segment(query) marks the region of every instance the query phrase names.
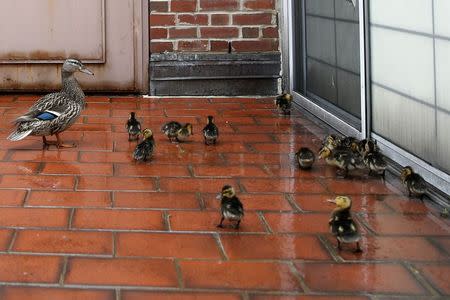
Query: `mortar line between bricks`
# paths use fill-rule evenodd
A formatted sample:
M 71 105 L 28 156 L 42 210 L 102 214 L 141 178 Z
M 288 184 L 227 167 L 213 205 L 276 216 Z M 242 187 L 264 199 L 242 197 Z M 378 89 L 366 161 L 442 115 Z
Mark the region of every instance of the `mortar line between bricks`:
M 110 200 L 110 208 L 112 209 L 116 207 L 116 196 L 114 191 L 111 191 L 107 194 L 109 194 Z
M 339 255 L 336 251 L 335 249 L 329 241 L 322 235 L 318 235 L 317 237 L 319 240 L 322 246 L 331 256 L 334 260 L 335 262 L 340 263 L 344 263 L 344 261 Z
M 272 234 L 273 234 L 273 232 L 270 226 L 265 218 L 263 214 L 263 212 L 259 211 L 258 210 L 257 214 L 265 229 L 267 233 Z
M 213 234 L 213 238 L 214 237 L 220 253 L 221 254 L 222 260 L 226 261 L 230 260 L 229 259 L 227 255 L 220 237 L 220 234 L 218 233 Z
M 40 163 L 39 161 L 38 167 L 36 169 L 36 175 L 37 175 L 43 172 L 44 168 L 46 164 L 45 162 L 41 161 Z
M 165 210 L 163 210 L 162 215 L 163 220 L 164 224 L 164 227 L 167 229 L 165 230 L 169 232 L 173 231 L 171 229 L 170 218 L 171 216 L 169 211 Z
M 117 240 L 117 232 L 112 232 L 112 257 L 115 258 L 116 256 L 117 247 L 116 249 Z
M 369 214 L 365 213 L 354 213 L 354 215 L 356 218 L 359 224 L 361 224 L 368 232 L 370 234 L 377 236 L 379 235 L 376 231 L 371 228 L 369 223 L 365 220 L 367 219 L 363 217 Z M 402 236 L 402 234 L 397 235 L 400 236 Z M 379 214 L 382 215 L 384 214 Z
M 18 232 L 18 230 L 14 230 L 11 236 L 11 238 L 8 245 L 7 252 L 8 254 L 11 250 L 12 252 L 12 249 L 16 240 Z
M 239 187 L 241 193 L 247 193 L 247 191 L 245 187 L 241 182 L 240 178 L 234 178 L 236 177 L 232 178 L 236 182 L 238 187 Z
M 421 274 L 419 270 L 414 267 L 410 262 L 403 261 L 399 262 L 405 267 L 414 278 L 417 282 L 419 282 L 422 287 L 430 294 L 433 296 L 439 296 L 441 295 L 437 288 L 430 282 L 426 279 L 426 277 Z
M 289 193 L 284 193 L 284 197 L 285 199 L 289 204 L 292 208 L 294 212 L 299 213 L 306 213 L 296 202 L 293 198 L 291 194 Z
M 59 285 L 62 286 L 64 285 L 64 281 L 67 270 L 68 264 L 68 257 L 64 257 L 61 271 L 59 281 Z
M 270 169 L 267 165 L 267 164 L 266 165 L 265 163 L 261 165 L 260 163 L 259 165 L 265 172 L 266 170 L 267 175 L 270 177 L 276 177 L 275 175 Z
M 441 254 L 445 255 L 450 256 L 450 249 L 448 249 L 448 252 L 446 248 L 445 248 L 439 243 L 435 240 L 435 237 L 426 236 L 425 239 L 436 248 L 438 249 Z
M 119 286 L 121 287 L 106 285 L 92 285 L 72 284 L 63 285 L 67 288 L 89 290 L 95 289 L 102 290 L 113 290 L 117 289 L 135 291 L 162 292 L 181 292 L 204 293 L 212 293 L 239 294 L 246 293 L 254 295 L 266 295 L 289 296 L 304 296 L 312 294 L 318 296 L 371 296 L 366 293 L 362 292 L 353 293 L 349 292 L 332 292 L 328 293 L 314 292 L 308 293 L 304 292 L 292 291 L 265 290 L 241 289 L 232 288 L 232 289 L 219 288 L 215 289 L 211 288 L 184 288 L 184 289 L 168 287 Z M 55 288 L 60 287 L 56 284 L 34 283 L 8 282 L 0 282 L 0 286 L 16 286 L 32 287 Z M 411 295 L 406 294 L 402 296 L 406 299 L 423 299 L 423 296 Z M 399 296 L 394 294 L 380 294 L 380 296 L 385 297 L 390 295 L 395 296 Z
M 206 206 L 202 193 L 198 192 L 197 191 L 195 195 L 199 205 L 200 211 L 202 211 L 206 210 Z
M 184 289 L 184 284 L 183 277 L 182 273 L 179 259 L 175 258 L 173 261 L 173 262 L 175 269 L 177 280 L 179 288 Z
M 79 176 L 75 175 L 77 176 L 74 176 L 74 186 L 72 190 L 75 191 L 79 190 L 78 189 L 79 180 Z
M 241 295 L 242 300 L 250 300 L 250 297 L 248 292 L 243 292 Z
M 292 273 L 297 279 L 302 289 L 305 293 L 310 293 L 311 291 L 307 285 L 306 284 L 302 275 L 300 274 L 292 261 L 291 260 L 288 264 L 289 267 Z
M 75 212 L 75 208 L 71 208 L 69 214 L 69 216 L 67 226 L 68 229 L 72 229 L 72 224 Z
M 65 284 L 64 288 L 86 289 L 93 290 L 91 289 L 106 290 L 114 290 L 118 288 L 122 290 L 160 292 L 183 292 L 206 293 L 224 293 L 228 294 L 232 293 L 236 294 L 247 293 L 252 294 L 290 296 L 294 295 L 303 296 L 308 294 L 303 292 L 272 290 L 239 289 L 233 288 L 229 289 L 223 288 L 219 288 L 215 289 L 211 288 L 189 288 L 161 287 L 137 286 L 122 286 L 118 287 L 114 285 L 94 285 L 72 284 Z M 33 283 L 7 282 L 0 282 L 0 286 L 16 286 L 32 287 L 55 288 L 59 288 L 59 284 Z M 315 292 L 310 294 L 321 296 L 353 296 L 358 295 L 363 296 L 367 296 L 367 293 L 359 293 L 341 292 L 325 293 Z M 408 296 L 406 293 L 405 297 L 410 297 L 407 299 L 412 299 L 419 296 L 414 295 Z
M 157 192 L 161 192 L 161 179 L 158 175 L 158 177 L 154 177 L 154 183 L 155 191 Z
M 188 172 L 190 175 L 190 177 L 194 178 L 196 177 L 194 172 L 194 168 L 193 168 L 192 164 L 188 164 L 187 166 Z
M 32 193 L 31 189 L 28 189 L 27 188 L 26 193 L 22 201 L 22 203 L 21 207 L 26 207 L 28 202 L 29 202 L 29 199 L 31 195 L 31 191 Z

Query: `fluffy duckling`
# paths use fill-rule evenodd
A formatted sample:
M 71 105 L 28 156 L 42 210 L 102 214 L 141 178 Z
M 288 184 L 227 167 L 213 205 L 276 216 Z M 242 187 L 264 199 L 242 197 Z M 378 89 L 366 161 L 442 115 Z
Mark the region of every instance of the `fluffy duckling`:
M 330 134 L 326 136 L 322 142 L 322 146 L 325 147 L 330 148 L 328 149 L 333 150 L 337 148 L 341 145 L 341 142 L 342 138 L 334 134 Z
M 357 169 L 364 169 L 365 167 L 364 163 L 361 157 L 357 154 L 349 150 L 337 149 L 332 151 L 327 147 L 323 147 L 319 152 L 319 158 L 324 159 L 328 165 L 331 165 L 339 168 L 343 173 L 342 175 L 344 178 L 347 177 L 349 171 Z
M 336 162 L 332 149 L 325 145 L 320 150 L 318 154 L 319 154 L 319 159 L 325 159 L 325 161 L 328 165 L 335 166 L 336 166 Z
M 330 218 L 329 223 L 331 233 L 336 236 L 337 241 L 338 245 L 338 249 L 341 250 L 341 243 L 356 243 L 356 248 L 355 252 L 362 252 L 359 243 L 361 236 L 358 229 L 357 224 L 353 220 L 350 212 L 351 208 L 352 202 L 350 198 L 346 196 L 338 196 L 333 200 L 327 200 L 332 203 L 333 203 L 337 206 L 333 211 Z
M 364 156 L 369 153 L 378 152 L 380 151 L 379 147 L 377 145 L 377 141 L 373 139 L 369 138 L 361 140 L 358 144 L 358 149 L 361 155 Z
M 221 192 L 216 198 L 221 200 L 221 222 L 216 226 L 223 229 L 223 221 L 226 219 L 230 221 L 235 221 L 236 223 L 234 227 L 236 229 L 238 229 L 242 218 L 244 215 L 244 210 L 243 205 L 237 196 L 233 187 L 229 185 L 224 185 Z
M 152 131 L 149 129 L 145 129 L 143 132 L 143 141 L 137 145 L 133 153 L 133 158 L 137 161 L 144 161 L 144 162 L 151 158 L 153 154 L 155 146 L 155 142 Z
M 408 166 L 407 166 L 402 169 L 401 174 L 401 178 L 402 182 L 405 186 L 407 188 L 409 197 L 413 196 L 418 197 L 422 200 L 423 200 L 423 196 L 425 195 L 427 188 L 426 183 L 422 176 L 418 174 L 413 171 L 412 167 Z
M 295 154 L 300 168 L 305 170 L 311 168 L 315 160 L 315 156 L 313 152 L 308 148 L 304 147 L 301 147 L 298 152 Z
M 355 152 L 357 149 L 360 141 L 354 137 L 348 136 L 349 137 L 344 137 L 344 138 L 340 140 L 340 146 L 346 149 L 349 149 Z
M 445 219 L 448 219 L 450 215 L 448 208 L 442 208 L 444 209 L 440 212 L 440 216 Z
M 387 164 L 382 154 L 378 152 L 370 152 L 365 155 L 363 159 L 366 166 L 369 170 L 369 175 L 373 174 L 380 175 L 381 175 L 384 180 L 385 178 L 385 173 L 387 168 Z
M 168 137 L 171 142 L 181 142 L 187 140 L 188 137 L 193 134 L 193 129 L 192 124 L 188 123 L 187 123 L 183 125 L 178 122 L 174 121 L 172 121 L 165 124 L 164 125 L 161 130 Z
M 141 132 L 141 126 L 140 122 L 136 119 L 136 115 L 135 112 L 131 112 L 129 116 L 129 118 L 126 124 L 127 131 L 129 135 L 128 141 L 135 140 L 139 140 L 139 135 Z
M 283 93 L 283 94 L 278 96 L 275 100 L 276 105 L 280 113 L 284 114 L 285 115 L 289 115 L 291 110 L 292 103 L 292 99 L 293 99 L 292 95 L 288 93 Z
M 217 126 L 213 123 L 213 116 L 208 116 L 207 119 L 207 125 L 204 127 L 203 132 L 204 137 L 206 146 L 207 145 L 216 144 L 217 139 L 219 135 L 219 130 Z

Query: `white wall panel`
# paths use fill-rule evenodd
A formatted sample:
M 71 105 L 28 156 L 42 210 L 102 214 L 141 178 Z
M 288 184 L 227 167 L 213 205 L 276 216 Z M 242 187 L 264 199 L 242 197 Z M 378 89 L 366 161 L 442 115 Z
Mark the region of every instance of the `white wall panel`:
M 442 36 L 444 36 L 450 38 L 450 0 L 434 0 L 434 10 L 435 14 L 434 18 L 435 30 L 435 34 Z
M 418 156 L 426 159 L 434 156 L 436 144 L 435 131 L 435 109 L 411 100 L 398 94 L 372 84 L 372 99 L 373 127 L 374 131 L 403 148 L 412 152 Z
M 450 170 L 450 135 L 449 131 L 450 127 L 450 115 L 446 113 L 438 111 L 437 116 L 437 149 L 438 165 L 446 170 Z
M 450 41 L 436 39 L 436 75 L 437 103 L 438 107 L 440 107 L 450 111 Z
M 371 33 L 372 73 L 372 80 L 378 83 L 386 86 L 434 105 L 434 72 L 433 49 L 433 39 L 428 37 L 406 33 L 399 31 L 375 27 L 372 27 Z
M 432 34 L 432 0 L 371 0 L 370 3 L 371 23 L 421 32 Z

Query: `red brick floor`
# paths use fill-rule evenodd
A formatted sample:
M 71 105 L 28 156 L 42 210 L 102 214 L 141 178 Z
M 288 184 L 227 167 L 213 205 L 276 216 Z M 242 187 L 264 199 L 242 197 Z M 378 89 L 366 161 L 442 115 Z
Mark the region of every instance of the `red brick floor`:
M 427 203 L 407 199 L 398 180 L 389 175 L 387 183 L 361 174 L 346 180 L 335 178 L 335 171 L 319 160 L 310 172 L 297 170 L 292 154 L 303 144 L 317 150 L 322 138 L 328 131 L 326 127 L 299 111 L 294 111 L 290 118 L 279 117 L 273 109 L 272 99 L 236 98 L 123 98 L 89 97 L 87 108 L 78 122 L 62 135 L 65 140 L 78 142 L 78 149 L 42 150 L 41 139 L 33 137 L 14 143 L 5 139 L 11 129 L 10 121 L 27 108 L 37 97 L 0 95 L 0 300 L 62 300 L 224 299 L 450 299 L 450 222 L 440 218 L 438 209 Z M 335 241 L 328 232 L 328 218 L 332 207 L 325 202 L 337 193 L 351 195 L 354 201 L 353 211 L 364 235 L 362 242 L 363 254 L 355 254 L 347 248 L 338 253 Z M 156 135 L 157 150 L 153 162 L 135 165 L 130 155 L 136 143 L 127 141 L 124 124 L 131 109 L 136 111 L 144 126 L 152 129 Z M 217 193 L 225 183 L 236 187 L 247 211 L 241 230 L 215 228 L 219 220 Z M 162 123 L 173 119 L 194 123 L 194 135 L 190 142 L 177 145 L 171 143 L 158 131 Z M 220 142 L 215 146 L 204 146 L 201 131 L 208 113 L 214 115 L 221 130 Z

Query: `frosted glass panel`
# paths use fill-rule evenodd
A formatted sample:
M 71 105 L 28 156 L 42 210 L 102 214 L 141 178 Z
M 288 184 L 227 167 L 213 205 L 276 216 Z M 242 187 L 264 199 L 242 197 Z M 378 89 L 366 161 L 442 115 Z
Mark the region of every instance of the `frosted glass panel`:
M 372 110 L 372 125 L 373 131 L 446 173 L 450 173 L 450 42 L 450 0 L 372 0 L 370 8 L 370 33 L 372 96 L 371 100 Z
M 436 79 L 437 99 L 437 103 L 438 107 L 442 108 L 450 112 L 450 41 L 436 39 Z M 450 2 L 450 0 L 446 1 Z
M 435 152 L 435 109 L 411 100 L 398 94 L 374 85 L 373 84 L 372 89 L 373 114 L 372 115 L 374 120 L 373 127 L 375 132 L 387 138 L 403 148 L 412 150 L 413 153 L 420 157 L 433 157 Z
M 372 80 L 378 83 L 427 102 L 434 104 L 434 73 L 433 50 L 433 39 L 428 37 L 387 29 L 372 26 L 371 35 L 372 67 Z
M 434 20 L 435 26 L 435 34 L 442 36 L 449 37 L 450 39 L 450 0 L 434 0 L 434 6 L 435 16 Z
M 433 30 L 432 15 L 432 0 L 370 0 L 370 16 L 371 22 L 380 25 L 405 29 L 432 34 Z
M 442 112 L 438 112 L 437 117 L 437 151 L 438 161 L 442 168 L 448 172 L 450 169 L 450 140 L 449 136 L 450 122 L 450 114 Z

